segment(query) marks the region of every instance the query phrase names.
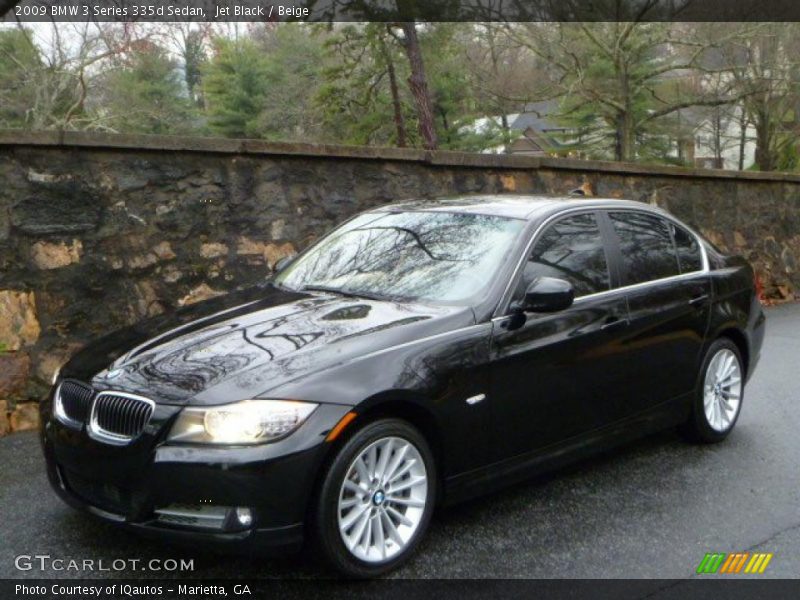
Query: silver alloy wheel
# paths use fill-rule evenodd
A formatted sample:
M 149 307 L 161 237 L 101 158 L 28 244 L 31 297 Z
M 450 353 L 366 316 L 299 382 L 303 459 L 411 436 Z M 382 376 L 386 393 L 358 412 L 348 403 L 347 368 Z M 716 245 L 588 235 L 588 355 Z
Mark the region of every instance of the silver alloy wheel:
M 711 428 L 720 433 L 727 431 L 731 426 L 739 410 L 742 396 L 742 377 L 739 361 L 735 353 L 726 347 L 716 353 L 708 364 L 705 376 L 703 392 L 704 396 L 704 410 L 707 422 Z
M 396 556 L 408 545 L 418 528 L 425 512 L 428 489 L 428 478 L 424 462 L 419 451 L 411 442 L 399 437 L 384 437 L 372 443 L 357 455 L 349 467 L 340 491 L 337 512 L 339 531 L 344 544 L 355 557 L 363 561 L 373 563 L 383 562 Z

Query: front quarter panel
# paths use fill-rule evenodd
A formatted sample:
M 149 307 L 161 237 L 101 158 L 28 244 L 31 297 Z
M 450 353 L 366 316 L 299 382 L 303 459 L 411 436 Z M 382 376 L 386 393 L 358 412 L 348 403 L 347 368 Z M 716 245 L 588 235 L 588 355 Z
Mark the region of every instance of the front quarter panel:
M 348 405 L 359 415 L 368 415 L 388 405 L 409 404 L 424 412 L 433 422 L 437 439 L 430 442 L 441 451 L 442 474 L 447 477 L 482 465 L 488 454 L 488 402 L 479 401 L 468 404 L 466 400 L 487 393 L 489 346 L 491 323 L 483 323 L 432 336 L 396 346 L 296 380 L 271 391 L 272 397 L 291 398 Z

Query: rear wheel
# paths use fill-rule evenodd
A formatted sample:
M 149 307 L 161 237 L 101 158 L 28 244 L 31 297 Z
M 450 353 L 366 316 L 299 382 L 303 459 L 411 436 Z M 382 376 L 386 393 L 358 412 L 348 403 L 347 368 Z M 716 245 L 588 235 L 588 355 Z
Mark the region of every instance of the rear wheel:
M 736 344 L 727 338 L 720 338 L 711 345 L 703 362 L 690 418 L 681 429 L 691 440 L 708 443 L 718 442 L 726 438 L 735 425 L 740 413 L 744 388 L 744 371 L 740 353 Z
M 436 491 L 436 470 L 432 454 L 424 437 L 410 423 L 397 419 L 383 419 L 370 423 L 357 432 L 338 451 L 325 475 L 317 501 L 315 520 L 320 550 L 332 566 L 342 574 L 353 577 L 369 577 L 382 574 L 398 566 L 412 554 L 427 528 L 432 513 Z

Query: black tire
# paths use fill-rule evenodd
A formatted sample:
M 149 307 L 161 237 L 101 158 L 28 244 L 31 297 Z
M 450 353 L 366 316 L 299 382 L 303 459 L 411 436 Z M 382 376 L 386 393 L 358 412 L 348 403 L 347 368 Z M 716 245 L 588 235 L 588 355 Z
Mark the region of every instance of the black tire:
M 310 518 L 311 534 L 315 549 L 335 571 L 344 576 L 354 578 L 368 578 L 381 575 L 394 569 L 407 560 L 413 553 L 426 532 L 433 512 L 437 490 L 437 473 L 434 457 L 424 436 L 414 427 L 404 420 L 393 418 L 383 418 L 368 423 L 358 430 L 339 448 L 323 474 Z M 339 529 L 339 500 L 344 480 L 354 460 L 373 443 L 388 437 L 400 438 L 412 444 L 422 458 L 425 468 L 427 480 L 426 499 L 421 518 L 412 536 L 396 556 L 381 562 L 368 562 L 357 557 L 346 546 Z
M 744 391 L 744 366 L 739 349 L 733 341 L 726 337 L 721 337 L 713 342 L 707 351 L 702 363 L 692 401 L 691 413 L 688 419 L 679 429 L 685 438 L 695 443 L 716 443 L 725 439 L 733 429 L 741 413 Z M 705 411 L 704 404 L 704 385 L 706 374 L 713 359 L 721 350 L 730 350 L 736 358 L 741 376 L 741 391 L 738 406 L 735 414 L 730 423 L 724 431 L 720 431 L 711 425 Z

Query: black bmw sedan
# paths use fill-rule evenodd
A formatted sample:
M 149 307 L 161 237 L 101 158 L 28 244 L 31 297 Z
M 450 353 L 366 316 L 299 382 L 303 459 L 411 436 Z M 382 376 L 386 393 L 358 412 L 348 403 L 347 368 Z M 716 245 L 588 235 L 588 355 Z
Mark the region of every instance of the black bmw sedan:
M 741 411 L 744 387 L 758 360 L 766 320 L 755 291 L 753 269 L 741 258 L 725 256 L 690 228 L 661 210 L 630 201 L 547 197 L 483 196 L 412 202 L 383 207 L 352 218 L 283 266 L 270 281 L 111 333 L 77 353 L 61 370 L 49 399 L 42 404 L 42 440 L 52 487 L 71 505 L 148 535 L 196 544 L 284 552 L 308 542 L 338 571 L 357 578 L 382 574 L 408 558 L 423 537 L 435 507 L 463 500 L 656 430 L 676 426 L 695 442 L 720 442 L 731 432 Z

